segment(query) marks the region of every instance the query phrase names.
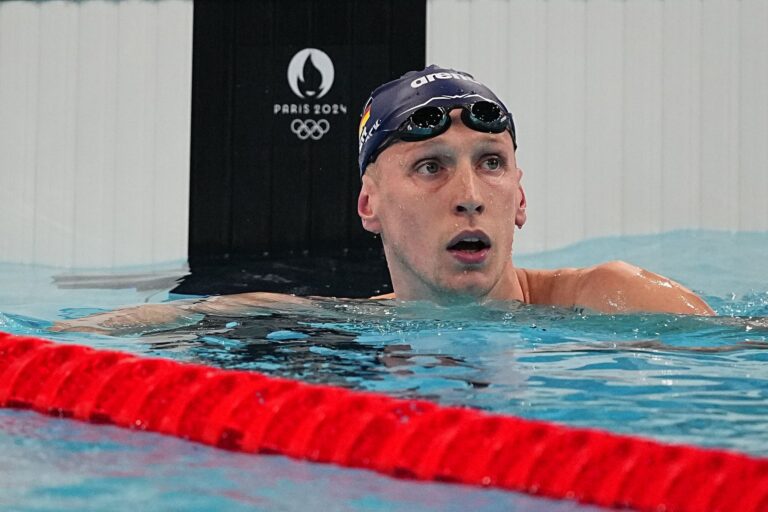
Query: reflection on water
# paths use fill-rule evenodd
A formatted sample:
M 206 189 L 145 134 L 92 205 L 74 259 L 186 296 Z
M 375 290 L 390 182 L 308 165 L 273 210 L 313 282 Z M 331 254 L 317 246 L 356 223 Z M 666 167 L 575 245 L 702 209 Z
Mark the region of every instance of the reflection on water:
M 407 332 L 424 320 L 407 320 L 399 326 L 396 317 L 397 307 L 372 301 L 319 299 L 315 310 L 260 310 L 257 315 L 238 316 L 208 316 L 196 325 L 143 335 L 141 340 L 157 351 L 171 350 L 184 355 L 184 359 L 230 369 L 246 369 L 318 383 L 338 385 L 351 388 L 370 389 L 374 383 L 387 380 L 390 375 L 402 377 L 414 374 L 412 368 L 431 369 L 438 367 L 472 369 L 463 356 L 452 356 L 443 350 L 419 350 L 407 342 L 391 342 L 382 336 L 386 330 L 408 337 Z M 400 397 L 439 397 L 419 393 L 416 386 L 396 393 Z M 488 386 L 485 382 L 472 380 L 468 375 L 450 376 L 472 387 Z M 366 339 L 372 332 L 376 339 Z M 339 311 L 354 314 L 340 315 Z
M 310 308 L 259 309 L 246 316 L 209 316 L 196 325 L 146 334 L 137 340 L 149 353 L 226 368 L 260 371 L 267 374 L 364 390 L 382 391 L 398 397 L 431 399 L 445 404 L 464 405 L 492 411 L 654 437 L 663 440 L 736 449 L 757 454 L 768 454 L 768 431 L 763 414 L 768 392 L 768 323 L 761 317 L 699 317 L 655 314 L 637 315 L 602 315 L 557 308 L 529 306 L 512 303 L 446 308 L 420 303 L 402 304 L 364 300 L 317 299 Z

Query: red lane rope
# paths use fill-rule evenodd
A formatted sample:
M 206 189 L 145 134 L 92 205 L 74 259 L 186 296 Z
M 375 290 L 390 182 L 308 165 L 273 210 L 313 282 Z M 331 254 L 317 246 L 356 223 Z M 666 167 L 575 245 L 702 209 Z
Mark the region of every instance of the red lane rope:
M 659 443 L 645 439 L 480 412 L 472 409 L 439 406 L 428 401 L 392 399 L 386 396 L 263 376 L 254 372 L 231 371 L 78 346 L 0 333 L 0 406 L 32 409 L 56 416 L 164 433 L 230 450 L 283 454 L 302 459 L 370 469 L 394 476 L 490 486 L 611 507 L 625 507 L 646 511 L 768 511 L 768 460 L 730 452 Z

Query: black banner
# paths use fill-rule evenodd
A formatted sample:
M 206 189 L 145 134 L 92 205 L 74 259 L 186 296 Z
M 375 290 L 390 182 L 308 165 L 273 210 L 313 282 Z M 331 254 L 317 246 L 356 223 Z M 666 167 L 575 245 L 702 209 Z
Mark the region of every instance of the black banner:
M 360 111 L 372 88 L 409 70 L 422 68 L 425 63 L 425 1 L 370 1 L 226 1 L 196 0 L 194 25 L 193 100 L 190 225 L 190 260 L 292 251 L 322 252 L 375 247 L 381 244 L 362 229 L 355 210 L 360 177 L 357 168 L 357 129 Z

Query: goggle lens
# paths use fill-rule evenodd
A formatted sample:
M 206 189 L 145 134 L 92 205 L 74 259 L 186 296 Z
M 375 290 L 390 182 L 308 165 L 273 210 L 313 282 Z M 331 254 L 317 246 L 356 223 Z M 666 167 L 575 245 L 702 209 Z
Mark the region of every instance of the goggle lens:
M 437 128 L 440 124 L 444 122 L 444 118 L 445 114 L 444 110 L 437 107 L 423 107 L 415 112 L 410 118 L 410 120 L 416 127 L 424 129 Z
M 501 109 L 497 104 L 487 101 L 480 101 L 471 105 L 469 109 L 470 114 L 482 123 L 493 123 L 499 121 L 503 114 Z
M 423 107 L 414 112 L 402 126 L 399 131 L 398 136 L 401 140 L 413 142 L 434 137 L 444 132 L 450 124 L 450 119 L 446 112 L 441 107 Z

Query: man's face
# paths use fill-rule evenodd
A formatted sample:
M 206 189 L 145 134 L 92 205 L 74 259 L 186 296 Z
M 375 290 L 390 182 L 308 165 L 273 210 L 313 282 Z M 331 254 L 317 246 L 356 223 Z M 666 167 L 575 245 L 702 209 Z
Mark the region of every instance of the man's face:
M 420 299 L 448 302 L 454 299 L 504 298 L 509 276 L 512 272 L 511 253 L 515 224 L 521 227 L 525 220 L 525 196 L 520 184 L 521 172 L 517 167 L 510 133 L 491 134 L 474 131 L 462 124 L 458 108 L 451 113 L 452 124 L 448 131 L 438 137 L 418 142 L 399 142 L 384 150 L 364 176 L 358 209 L 365 228 L 381 235 L 394 287 L 399 298 L 407 300 Z

